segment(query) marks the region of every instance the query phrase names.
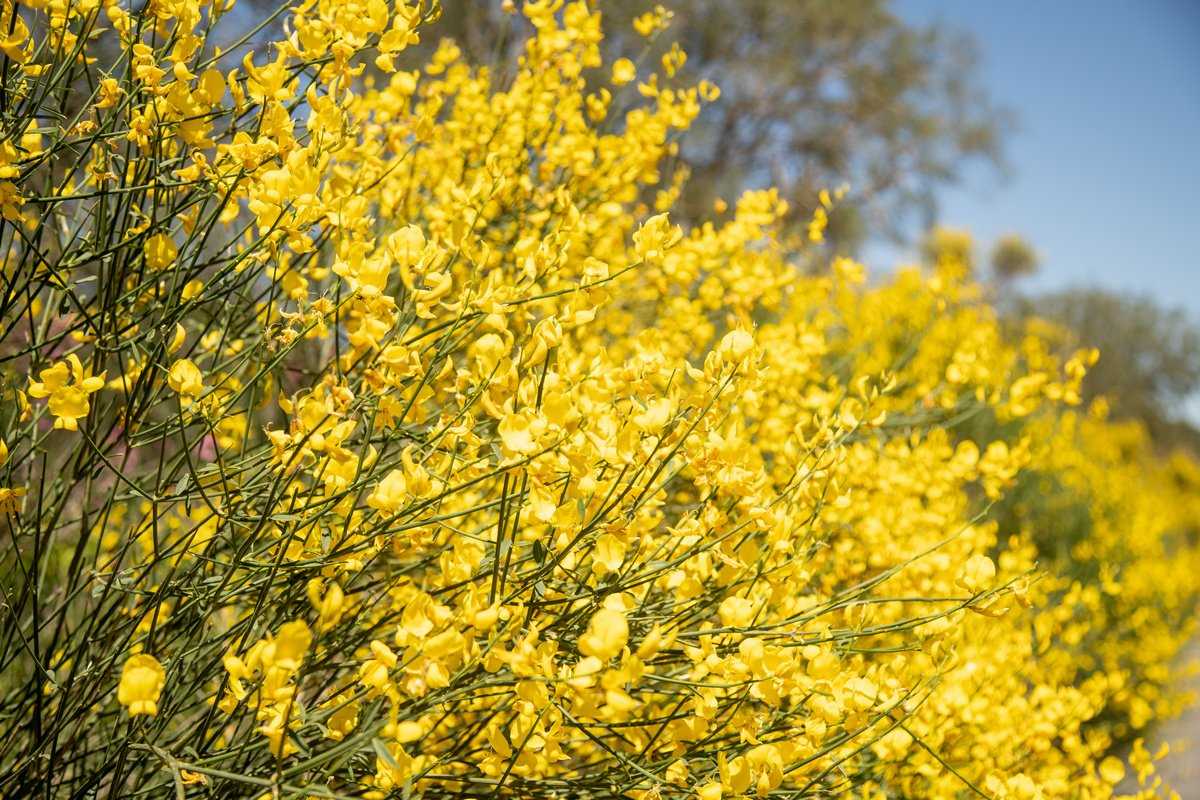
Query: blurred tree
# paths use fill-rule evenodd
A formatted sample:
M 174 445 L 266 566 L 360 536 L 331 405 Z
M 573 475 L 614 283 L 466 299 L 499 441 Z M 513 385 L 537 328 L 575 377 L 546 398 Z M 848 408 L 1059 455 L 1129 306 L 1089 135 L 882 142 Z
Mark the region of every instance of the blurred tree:
M 1014 234 L 1009 234 L 999 238 L 994 244 L 991 255 L 991 265 L 993 276 L 997 281 L 1004 283 L 1031 275 L 1037 270 L 1039 263 L 1038 255 L 1030 243 L 1021 236 Z
M 1098 347 L 1101 358 L 1091 369 L 1083 385 L 1085 403 L 1104 395 L 1115 417 L 1141 419 L 1162 446 L 1185 445 L 1200 453 L 1200 435 L 1194 422 L 1181 415 L 1180 408 L 1200 390 L 1200 330 L 1182 309 L 1167 309 L 1146 298 L 1132 298 L 1099 289 L 1087 288 L 1066 290 L 1023 300 L 1019 309 L 1023 316 L 1036 316 L 1057 323 L 1070 330 L 1077 340 L 1066 344 Z
M 922 240 L 920 248 L 922 260 L 929 266 L 951 264 L 959 265 L 967 273 L 973 272 L 975 267 L 974 242 L 970 233 L 966 230 L 937 226 L 928 230 Z
M 707 107 L 683 143 L 683 155 L 693 173 L 678 206 L 690 220 L 709 216 L 716 198 L 733 199 L 742 189 L 776 185 L 792 205 L 800 222 L 815 208 L 819 189 L 850 184 L 849 207 L 832 221 L 826 237 L 839 252 L 854 252 L 867 230 L 883 230 L 895 237 L 914 226 L 927 227 L 936 216 L 936 189 L 957 180 L 964 165 L 973 160 L 1003 168 L 1002 142 L 1012 123 L 1009 113 L 996 107 L 977 83 L 975 45 L 969 37 L 938 25 L 916 26 L 898 18 L 887 0 L 672 0 L 663 3 L 676 14 L 671 28 L 649 43 L 633 31 L 632 20 L 654 6 L 648 0 L 603 0 L 607 58 L 628 57 L 639 63 L 641 78 L 657 67 L 660 56 L 677 40 L 689 55 L 681 73 L 686 80 L 710 78 L 723 90 L 719 101 Z M 501 2 L 443 0 L 443 18 L 423 36 L 427 43 L 452 35 L 471 58 L 486 63 L 504 62 L 529 32 L 521 16 L 504 12 Z M 417 64 L 427 44 L 410 55 L 409 63 Z

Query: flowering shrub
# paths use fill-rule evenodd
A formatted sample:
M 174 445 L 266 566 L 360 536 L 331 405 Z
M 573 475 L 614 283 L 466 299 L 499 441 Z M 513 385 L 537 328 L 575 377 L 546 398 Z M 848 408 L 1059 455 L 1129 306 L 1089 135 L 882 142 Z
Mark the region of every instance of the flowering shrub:
M 719 89 L 673 83 L 683 52 L 672 48 L 660 65 L 600 63 L 601 15 L 589 3 L 527 2 L 522 12 L 534 30 L 517 65 L 468 66 L 449 40 L 417 71 L 395 66 L 435 9 L 409 2 L 309 0 L 279 13 L 285 33 L 267 49 L 250 34 L 216 48 L 233 3 L 154 2 L 135 16 L 117 2 L 44 3 L 4 6 L 2 351 L 5 373 L 0 482 L 7 547 L 3 564 L 0 784 L 7 796 L 346 797 L 872 797 L 1109 798 L 1131 764 L 1141 798 L 1163 794 L 1140 742 L 1126 761 L 1116 746 L 1179 705 L 1169 691 L 1171 662 L 1187 637 L 1197 591 L 1198 467 L 1186 458 L 1160 465 L 1136 431 L 1068 410 L 1093 352 L 1060 362 L 1041 333 L 1010 338 L 956 257 L 868 286 L 862 266 L 840 258 L 823 277 L 801 276 L 775 229 L 787 209 L 772 191 L 749 192 L 706 225 L 682 231 L 669 214 L 686 170 L 676 164 L 677 138 Z M 637 20 L 640 35 L 660 36 L 669 15 L 658 9 Z M 824 210 L 807 231 L 821 239 Z

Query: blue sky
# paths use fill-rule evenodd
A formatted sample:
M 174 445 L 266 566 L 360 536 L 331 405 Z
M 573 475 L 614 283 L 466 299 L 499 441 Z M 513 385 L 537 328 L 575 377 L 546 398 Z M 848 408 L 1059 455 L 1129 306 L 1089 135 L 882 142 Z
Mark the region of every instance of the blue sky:
M 1028 288 L 1100 285 L 1131 293 L 1148 294 L 1168 304 L 1184 306 L 1200 320 L 1200 0 L 896 0 L 897 13 L 917 23 L 938 21 L 975 35 L 981 52 L 981 79 L 998 103 L 1014 108 L 1019 123 L 1008 150 L 1013 175 L 1005 180 L 986 170 L 972 171 L 962 186 L 944 193 L 942 209 L 945 224 L 969 228 L 985 246 L 1006 232 L 1019 232 L 1032 242 L 1042 256 L 1042 272 Z M 900 254 L 892 252 L 871 257 L 894 261 Z

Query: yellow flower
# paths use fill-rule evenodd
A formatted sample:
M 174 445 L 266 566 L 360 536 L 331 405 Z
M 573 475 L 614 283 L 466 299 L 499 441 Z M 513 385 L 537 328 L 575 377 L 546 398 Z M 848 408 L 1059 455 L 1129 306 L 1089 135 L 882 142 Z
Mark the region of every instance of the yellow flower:
M 263 662 L 269 666 L 276 666 L 289 671 L 297 670 L 303 661 L 312 642 L 312 634 L 307 624 L 302 620 L 294 620 L 283 625 L 264 653 Z
M 977 554 L 970 557 L 964 566 L 959 579 L 959 584 L 971 592 L 978 592 L 990 587 L 996 576 L 996 570 L 995 563 L 988 556 Z
M 93 377 L 89 369 L 85 369 L 76 354 L 67 355 L 67 362 L 59 362 L 42 371 L 38 382 L 31 381 L 28 388 L 29 396 L 40 399 L 49 397 L 48 408 L 56 419 L 53 427 L 77 431 L 77 420 L 87 416 L 91 410 L 88 396 L 102 389 L 105 384 L 105 373 Z M 72 377 L 74 382 L 67 383 Z
M 409 743 L 419 740 L 425 732 L 421 724 L 417 721 L 402 721 L 397 725 L 393 738 L 402 744 Z
M 359 679 L 366 686 L 375 691 L 383 691 L 390 686 L 389 670 L 395 668 L 398 662 L 397 656 L 387 645 L 380 641 L 374 639 L 370 644 L 372 657 L 363 662 L 359 671 Z
M 603 534 L 597 539 L 593 551 L 593 570 L 599 575 L 617 571 L 620 567 L 625 557 L 626 549 L 625 543 L 612 534 Z
M 1107 783 L 1114 785 L 1118 784 L 1124 779 L 1126 772 L 1124 764 L 1117 758 L 1113 756 L 1108 756 L 1103 759 L 1099 765 L 1099 772 L 1102 779 Z
M 189 359 L 177 359 L 170 367 L 168 375 L 168 384 L 171 389 L 186 398 L 196 398 L 204 392 L 203 376 L 199 368 Z
M 498 431 L 505 450 L 512 455 L 527 455 L 537 449 L 537 444 L 533 434 L 531 422 L 527 415 L 523 413 L 509 413 L 499 422 Z
M 586 656 L 593 656 L 603 661 L 607 661 L 620 653 L 627 642 L 629 632 L 625 614 L 612 608 L 603 607 L 594 614 L 590 621 L 586 633 L 579 639 L 579 650 Z
M 824 233 L 828 225 L 828 213 L 824 207 L 817 207 L 813 213 L 807 228 L 809 241 L 815 244 L 819 244 L 824 242 Z
M 109 108 L 115 105 L 119 99 L 122 93 L 118 81 L 113 78 L 104 78 L 100 81 L 98 98 L 95 104 L 95 108 Z
M 172 354 L 178 351 L 184 343 L 186 339 L 186 330 L 180 323 L 176 323 L 174 334 L 171 342 L 168 347 L 167 352 Z
M 741 361 L 754 349 L 754 339 L 751 333 L 741 329 L 728 332 L 722 339 L 716 351 L 729 363 L 736 363 Z
M 401 509 L 411 496 L 408 491 L 406 478 L 403 469 L 393 469 L 384 477 L 367 498 L 367 503 L 371 508 L 388 513 L 395 513 Z
M 322 580 L 318 578 L 311 578 L 307 585 L 307 592 L 310 602 L 319 615 L 318 630 L 324 631 L 334 627 L 341 618 L 346 607 L 344 592 L 338 583 L 331 582 L 326 591 Z
M 856 676 L 847 681 L 845 687 L 847 693 L 846 704 L 858 710 L 865 710 L 870 708 L 874 705 L 878 692 L 876 685 L 868 677 Z
M 326 723 L 326 737 L 336 741 L 341 741 L 354 730 L 358 723 L 359 706 L 358 702 L 341 702 L 335 698 L 336 709 L 330 716 Z
M 668 77 L 674 77 L 686 62 L 687 58 L 686 52 L 682 50 L 678 43 L 673 43 L 669 51 L 663 54 L 661 61 L 664 71 Z
M 674 405 L 669 398 L 661 398 L 649 402 L 644 410 L 634 416 L 632 421 L 640 429 L 648 433 L 656 433 L 664 427 L 670 418 L 674 410 Z
M 146 264 L 150 269 L 161 270 L 169 266 L 176 260 L 178 253 L 177 249 L 170 236 L 164 233 L 158 233 L 148 238 L 143 247 Z
M 118 701 L 129 710 L 131 716 L 144 714 L 154 716 L 158 711 L 158 701 L 165 682 L 165 672 L 159 661 L 152 656 L 145 654 L 139 654 L 130 657 L 123 665 L 118 691 Z
M 486 631 L 491 629 L 499 619 L 500 613 L 500 609 L 495 606 L 489 606 L 475 612 L 472 617 L 471 623 L 474 628 L 479 631 Z
M 727 627 L 742 628 L 749 626 L 753 621 L 755 610 L 754 603 L 749 599 L 731 596 L 722 601 L 718 610 L 719 616 L 723 625 Z
M 627 84 L 636 78 L 636 68 L 633 62 L 626 58 L 621 58 L 614 62 L 612 70 L 612 81 L 615 85 L 619 86 Z
M 656 5 L 653 9 L 642 14 L 633 20 L 633 26 L 640 36 L 648 37 L 666 28 L 674 13 L 666 9 L 661 5 Z
M 0 511 L 16 514 L 20 511 L 21 498 L 23 498 L 27 491 L 25 487 L 0 487 Z

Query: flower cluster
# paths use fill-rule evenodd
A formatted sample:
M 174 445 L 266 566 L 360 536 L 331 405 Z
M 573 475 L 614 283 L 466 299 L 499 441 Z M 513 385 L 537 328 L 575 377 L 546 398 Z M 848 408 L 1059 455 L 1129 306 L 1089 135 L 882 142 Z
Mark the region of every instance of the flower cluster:
M 0 499 L 14 543 L 2 564 L 20 587 L 6 598 L 0 710 L 23 723 L 0 746 L 0 783 L 15 793 L 325 797 L 457 796 L 687 798 L 751 797 L 1110 798 L 1128 770 L 1119 747 L 1180 704 L 1168 687 L 1199 591 L 1200 467 L 1184 456 L 1160 464 L 1136 430 L 1072 408 L 1093 352 L 1058 358 L 1051 331 L 1008 332 L 954 251 L 870 285 L 863 265 L 838 258 L 822 276 L 803 275 L 777 228 L 789 209 L 773 190 L 748 192 L 706 224 L 683 229 L 670 214 L 685 173 L 678 140 L 718 88 L 677 82 L 684 51 L 672 47 L 656 72 L 627 60 L 604 66 L 597 3 L 529 0 L 512 21 L 530 32 L 516 64 L 470 65 L 447 39 L 423 65 L 405 61 L 436 9 L 414 0 L 309 0 L 280 10 L 284 32 L 272 44 L 218 35 L 239 20 L 232 0 L 156 0 L 135 16 L 121 1 L 5 5 L 8 113 L 0 156 L 5 281 L 0 359 L 39 379 L 5 380 Z M 1140 743 L 1130 758 L 1137 797 L 1166 796 Z M 671 18 L 661 7 L 637 19 L 635 35 L 662 36 Z M 819 242 L 835 197 L 824 195 L 807 237 Z

